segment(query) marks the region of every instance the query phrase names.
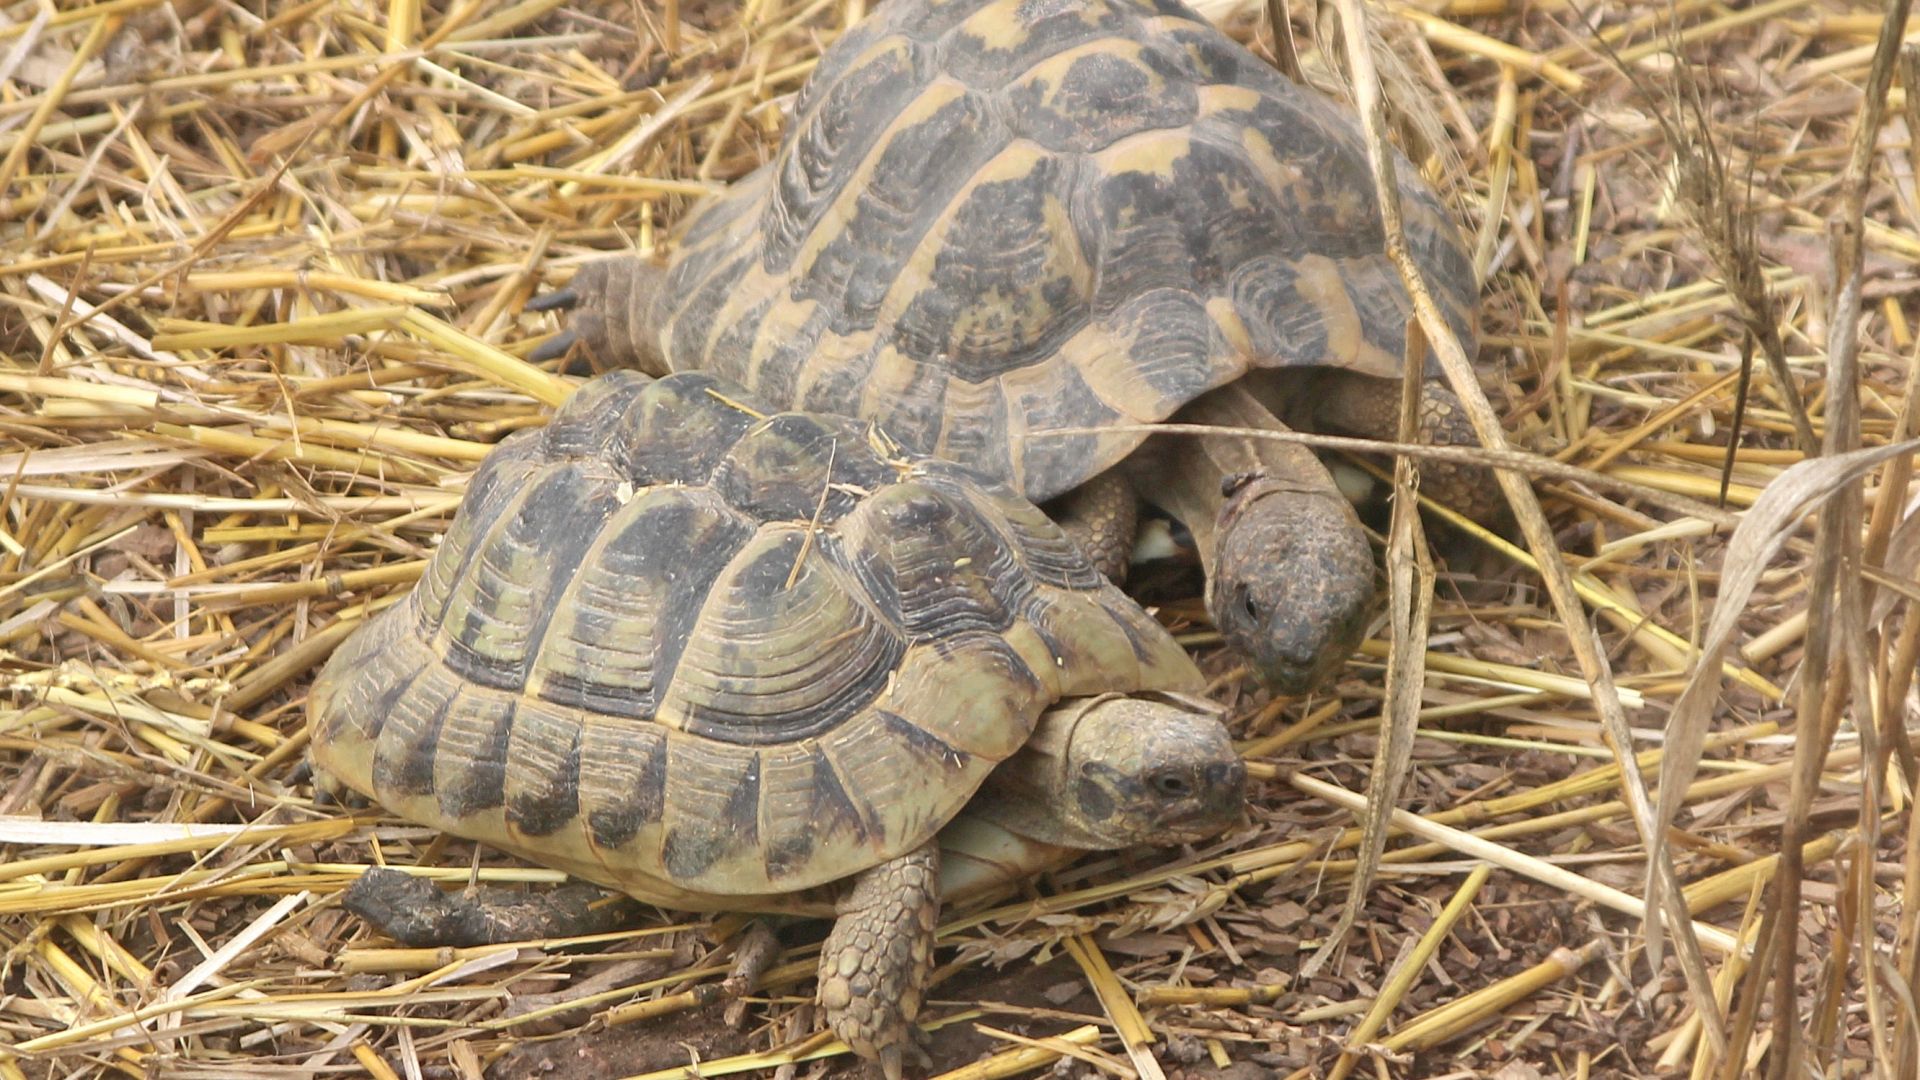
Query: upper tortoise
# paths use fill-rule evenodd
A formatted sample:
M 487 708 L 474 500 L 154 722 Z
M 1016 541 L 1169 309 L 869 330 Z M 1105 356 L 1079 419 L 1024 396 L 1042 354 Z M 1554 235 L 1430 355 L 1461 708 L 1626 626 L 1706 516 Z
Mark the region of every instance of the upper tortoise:
M 1138 496 L 1157 505 L 1191 529 L 1208 574 L 1207 607 L 1228 640 L 1279 690 L 1312 687 L 1351 654 L 1374 598 L 1374 561 L 1362 530 L 1322 464 L 1306 449 L 1267 442 L 1146 433 L 1138 426 L 1166 420 L 1393 437 L 1410 305 L 1389 258 L 1358 125 L 1314 93 L 1291 83 L 1175 0 L 891 0 L 829 47 L 798 99 L 785 138 L 768 164 L 693 211 L 663 272 L 631 257 L 595 262 L 535 307 L 580 306 L 568 333 L 547 343 L 542 358 L 581 345 L 597 365 L 720 372 L 781 405 L 874 418 L 909 447 L 972 464 L 1045 504 L 1116 580 L 1126 569 Z M 1471 344 L 1477 285 L 1460 233 L 1405 159 L 1398 160 L 1409 242 L 1456 331 Z M 1475 517 L 1499 505 L 1490 473 L 1426 467 L 1426 490 Z M 1427 382 L 1423 418 L 1429 442 L 1475 442 L 1456 400 L 1437 380 Z
M 749 392 L 703 372 L 652 380 L 629 370 L 589 381 L 543 429 L 513 434 L 485 458 L 417 588 L 339 647 L 310 692 L 311 760 L 329 791 L 345 785 L 413 821 L 491 844 L 656 904 L 689 909 L 839 914 L 821 957 L 820 997 L 834 1031 L 897 1078 L 929 973 L 940 901 L 979 892 L 1093 849 L 1191 841 L 1219 832 L 1240 814 L 1246 775 L 1196 668 L 1164 629 L 1094 569 L 1068 536 L 1019 494 L 957 465 L 904 451 L 868 422 L 764 409 Z

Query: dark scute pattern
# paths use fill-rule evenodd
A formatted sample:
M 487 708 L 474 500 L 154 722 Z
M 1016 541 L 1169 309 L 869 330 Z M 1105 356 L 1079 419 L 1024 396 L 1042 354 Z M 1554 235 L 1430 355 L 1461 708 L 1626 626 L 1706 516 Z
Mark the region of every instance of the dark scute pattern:
M 1108 36 L 1128 36 L 1137 24 L 1125 5 L 1099 0 L 997 0 L 975 6 L 974 18 L 991 20 L 995 31 L 1010 22 L 1017 22 L 1025 31 L 1018 42 L 1004 48 L 990 46 L 985 33 L 971 33 L 968 23 L 960 23 L 943 38 L 941 56 L 945 70 L 974 88 L 995 92 L 1033 66 L 1067 49 Z M 983 31 L 988 29 L 976 21 L 973 25 Z
M 1195 20 L 1187 25 L 1169 29 L 1164 39 L 1171 54 L 1180 60 L 1195 81 L 1205 84 L 1250 87 L 1268 95 L 1298 97 L 1311 93 L 1285 81 L 1271 66 L 1251 54 L 1211 26 Z M 1191 12 L 1182 12 L 1185 17 L 1191 18 Z
M 730 197 L 771 215 L 757 234 L 699 222 L 670 292 L 678 309 L 668 350 L 679 365 L 702 365 L 748 382 L 780 408 L 791 404 L 878 419 L 911 448 L 959 454 L 985 465 L 1017 453 L 1027 494 L 1044 500 L 1084 480 L 1087 461 L 1107 462 L 1126 449 L 1122 437 L 1017 440 L 1047 421 L 1006 416 L 1056 394 L 1040 367 L 1082 323 L 1105 325 L 1115 313 L 1154 289 L 1191 291 L 1199 301 L 1249 293 L 1264 310 L 1244 317 L 1262 360 L 1382 364 L 1397 356 L 1402 319 L 1361 328 L 1370 342 L 1397 342 L 1359 357 L 1326 357 L 1323 313 L 1288 286 L 1250 281 L 1249 261 L 1284 269 L 1306 256 L 1385 263 L 1363 145 L 1348 111 L 1290 82 L 1174 0 L 892 0 L 825 54 L 778 159 L 788 178 L 758 172 Z M 1174 403 L 1232 377 L 1238 365 L 1214 352 L 1219 369 L 1201 377 L 1191 324 L 1161 336 L 1180 340 L 1177 363 L 1159 345 L 1136 358 L 1155 394 L 1124 384 L 1124 363 L 1103 364 L 1092 395 L 1126 407 L 1083 412 L 1042 404 L 1051 417 L 1076 428 L 1130 421 L 1142 402 Z M 1435 195 L 1401 159 L 1410 246 L 1430 274 L 1448 319 L 1470 338 L 1477 291 L 1461 236 Z M 994 157 L 1076 138 L 1133 162 L 1134 171 L 1103 177 L 1090 156 L 1061 152 L 1030 179 L 975 193 Z M 767 290 L 783 304 L 816 302 L 823 314 L 793 314 L 802 331 L 767 335 L 750 260 L 786 267 L 787 255 L 761 251 L 766 236 L 782 251 L 818 255 Z M 1092 265 L 1097 294 L 1089 306 L 1064 288 L 1055 269 L 1037 270 L 1050 233 L 1054 249 L 1078 249 Z M 1034 214 L 1061 168 L 1077 174 L 1067 199 L 1070 230 Z M 930 118 L 899 122 L 912 97 L 952 93 L 954 79 L 973 91 Z M 835 200 L 854 209 L 806 224 L 777 205 L 780 182 L 815 216 Z M 997 408 L 950 387 L 1003 382 L 1023 383 Z M 1403 301 L 1396 281 L 1385 295 L 1354 296 L 1359 312 L 1387 312 Z M 993 295 L 996 280 L 1028 287 L 1017 307 Z M 923 290 L 916 275 L 934 276 L 955 267 L 955 277 Z M 1246 142 L 1267 141 L 1279 171 L 1266 176 L 1267 157 Z M 1145 137 L 1164 140 L 1154 153 L 1125 144 Z M 1253 93 L 1206 98 L 1209 84 Z M 1085 388 L 1070 386 L 1060 396 L 1079 401 Z M 765 357 L 749 368 L 755 336 Z M 732 210 L 702 215 L 739 221 Z
M 885 3 L 863 20 L 862 25 L 872 25 L 876 32 L 897 34 L 922 43 L 940 42 L 960 23 L 971 16 L 981 5 L 981 0 L 922 0 L 918 3 Z
M 710 591 L 699 622 L 682 653 L 674 690 L 687 704 L 686 730 L 720 742 L 748 745 L 782 744 L 829 730 L 864 709 L 886 685 L 905 651 L 905 641 L 852 590 L 850 576 L 834 570 L 825 553 L 829 536 L 819 534 L 803 560 L 807 534 L 796 529 L 776 533 L 761 532 Z
M 807 322 L 791 341 L 779 345 L 762 366 L 761 375 L 770 380 L 780 371 L 792 372 L 794 391 L 793 409 L 820 413 L 853 415 L 879 359 L 872 348 L 850 356 L 841 350 L 824 356 L 823 351 L 838 345 L 827 333 L 830 315 L 824 307 L 816 307 Z M 806 368 L 805 389 L 800 389 L 800 375 Z
M 592 842 L 605 849 L 629 842 L 642 828 L 660 821 L 666 798 L 667 748 L 666 731 L 656 725 L 640 723 L 618 724 L 590 719 L 582 734 L 580 791 Z
M 1045 501 L 1063 493 L 1089 478 L 1087 463 L 1098 458 L 1101 440 L 1095 435 L 1059 435 L 1050 433 L 1062 428 L 1096 428 L 1132 421 L 1102 400 L 1076 368 L 1066 364 L 1054 364 L 1056 378 L 1040 392 L 1010 389 L 1011 409 L 1025 418 L 1026 431 L 1050 434 L 1030 436 L 1017 445 L 1023 454 L 1023 491 L 1033 501 Z
M 946 774 L 955 774 L 962 770 L 971 759 L 970 755 L 903 717 L 890 711 L 878 710 L 877 714 L 890 738 L 905 746 L 919 763 L 904 768 L 934 769 Z
M 1193 122 L 1198 107 L 1197 92 L 1178 62 L 1146 49 L 1137 59 L 1095 44 L 1066 63 L 1065 71 L 1032 72 L 1028 82 L 1007 90 L 1008 117 L 1015 133 L 1056 151 L 1080 153 L 1100 150 L 1118 139 L 1144 130 L 1176 127 Z
M 856 400 L 865 364 L 840 362 L 845 353 L 836 354 L 831 364 L 821 355 L 822 339 L 827 332 L 830 314 L 820 306 L 787 305 L 774 307 L 764 316 L 756 317 L 759 357 L 744 356 L 738 364 L 729 362 L 723 366 L 748 368 L 735 377 L 754 386 L 756 396 L 761 400 L 781 403 L 780 408 L 811 409 L 801 401 L 811 396 L 812 388 L 802 389 L 803 372 L 810 367 L 830 384 L 839 384 L 833 399 L 840 408 L 815 411 L 844 412 L 849 393 Z M 795 319 L 803 308 L 810 314 L 798 327 L 767 326 L 768 319 Z M 831 350 L 837 343 L 829 339 L 825 347 Z
M 1124 594 L 1116 590 L 1099 589 L 1096 601 L 1107 613 L 1110 621 L 1126 638 L 1135 658 L 1143 668 L 1153 668 L 1164 656 L 1164 640 L 1157 642 L 1148 638 L 1149 627 L 1156 625 L 1153 620 Z
M 736 776 L 733 786 L 718 800 L 711 797 L 719 792 L 703 792 L 698 805 L 685 806 L 676 823 L 668 829 L 663 845 L 663 863 L 669 879 L 685 880 L 700 876 L 727 855 L 756 846 L 760 841 L 759 804 L 761 761 L 756 752 L 742 765 L 733 758 L 739 751 L 732 751 L 722 758 L 726 767 L 707 769 L 709 777 Z M 671 753 L 699 754 L 701 748 L 689 743 L 674 744 Z M 670 783 L 679 779 L 685 772 L 670 762 Z M 683 789 L 675 783 L 676 800 Z
M 1098 246 L 1093 249 L 1100 273 L 1094 305 L 1103 316 L 1137 293 L 1155 288 L 1180 288 L 1193 280 L 1189 264 L 1191 255 L 1181 221 L 1183 196 L 1173 185 L 1147 173 L 1131 172 L 1109 177 L 1089 171 L 1087 182 L 1099 184 L 1079 205 L 1090 206 L 1097 217 Z
M 950 406 L 944 429 L 933 452 L 942 458 L 969 463 L 980 475 L 1005 478 L 1012 475 L 1012 451 L 1008 440 L 1009 421 L 1006 397 L 997 383 L 954 386 L 950 381 L 945 397 Z
M 462 590 L 448 603 L 450 637 L 445 660 L 459 675 L 486 686 L 517 691 L 523 686 L 558 597 L 565 589 L 606 518 L 618 505 L 614 474 L 597 463 L 562 462 L 537 473 L 517 506 L 502 515 L 474 550 Z
M 377 798 L 422 796 L 434 793 L 434 766 L 437 737 L 461 685 L 457 677 L 443 665 L 430 663 L 407 686 L 405 691 L 394 694 L 375 744 L 371 779 Z
M 1277 255 L 1266 255 L 1249 261 L 1236 270 L 1229 288 L 1235 310 L 1248 330 L 1254 355 L 1264 361 L 1322 362 L 1329 352 L 1327 329 L 1317 308 L 1295 289 L 1296 271 L 1294 265 Z
M 1131 342 L 1129 372 L 1166 401 L 1186 402 L 1204 393 L 1221 382 L 1221 372 L 1212 359 L 1228 351 L 1200 298 L 1185 289 L 1153 289 L 1131 298 L 1107 319 L 1117 338 Z
M 550 458 L 594 456 L 620 457 L 627 430 L 622 421 L 636 398 L 647 391 L 653 381 L 648 376 L 632 370 L 616 370 L 583 383 L 557 410 L 545 430 L 546 452 Z
M 744 376 L 745 357 L 725 357 L 710 352 L 708 345 L 724 306 L 735 297 L 740 279 L 759 257 L 757 244 L 714 246 L 690 253 L 687 261 L 676 266 L 666 285 L 679 300 L 675 307 L 665 347 L 672 367 L 710 369 L 734 379 Z
M 543 648 L 541 698 L 611 716 L 644 719 L 654 716 L 660 692 L 669 684 L 712 583 L 754 532 L 754 526 L 729 510 L 707 489 L 657 488 L 635 497 L 605 528 L 605 539 L 593 558 L 579 568 L 562 613 L 558 614 Z
M 1000 632 L 1009 627 L 1034 585 L 998 531 L 985 520 L 963 493 L 941 490 L 931 483 L 908 481 L 877 494 L 866 504 L 868 530 L 859 546 L 840 552 L 882 609 L 895 619 L 910 640 L 940 639 L 970 631 Z
M 1073 273 L 1090 276 L 1081 253 L 1057 248 L 1075 238 L 1036 228 L 1051 200 L 1063 216 L 1068 202 L 1060 158 L 1042 157 L 1027 176 L 981 183 L 948 211 L 951 221 L 928 281 L 893 324 L 898 345 L 910 357 L 945 357 L 944 369 L 966 382 L 982 382 L 1048 355 L 1085 322 L 1085 299 Z
M 442 814 L 453 820 L 503 805 L 516 698 L 506 694 L 466 689 L 450 707 L 438 733 L 434 753 L 442 760 L 460 763 L 436 783 L 436 797 Z
M 884 393 L 875 394 L 869 386 L 865 400 L 869 403 L 861 410 L 889 435 L 911 450 L 920 453 L 932 453 L 948 420 L 945 404 L 950 382 L 948 365 L 938 361 L 894 354 L 881 359 L 888 367 L 874 376 L 888 380 Z
M 944 461 L 930 460 L 920 466 L 922 483 L 957 500 L 972 498 L 988 508 L 980 519 L 995 528 L 1029 574 L 1042 584 L 1075 592 L 1098 589 L 1105 580 L 1071 538 L 1039 508 L 1002 483 L 991 482 L 963 466 Z
M 1094 304 L 1102 314 L 1146 291 L 1162 287 L 1213 295 L 1240 262 L 1265 252 L 1293 255 L 1300 222 L 1286 220 L 1267 188 L 1250 169 L 1243 154 L 1182 133 L 1150 133 L 1128 145 L 1152 145 L 1172 158 L 1170 174 L 1134 170 L 1111 175 L 1089 174 L 1087 183 L 1099 185 L 1085 195 L 1098 208 L 1100 287 Z M 1320 210 L 1309 207 L 1293 210 L 1310 216 Z
M 1370 342 L 1384 351 L 1396 356 L 1403 354 L 1406 346 L 1405 327 L 1413 317 L 1412 305 L 1395 268 L 1383 260 L 1349 262 L 1342 270 L 1341 283 Z
M 932 56 L 927 48 L 899 38 L 875 44 L 843 39 L 829 52 L 845 70 L 817 70 L 808 80 L 794 111 L 795 123 L 774 163 L 773 190 L 762 215 L 764 266 L 772 273 L 786 269 L 799 246 L 892 121 L 917 96 L 927 80 Z
M 1007 131 L 984 96 L 968 90 L 934 109 L 930 116 L 894 129 L 877 151 L 867 183 L 859 189 L 843 230 L 825 241 L 807 278 L 795 282 L 794 298 L 816 300 L 832 309 L 831 330 L 845 335 L 874 328 L 876 315 L 902 266 L 937 218 L 926 209 L 945 206 L 976 169 L 1006 145 Z M 929 85 L 926 94 L 942 93 L 942 82 Z
M 411 602 L 411 596 L 393 613 L 376 619 L 347 639 L 329 660 L 314 688 L 314 693 L 331 693 L 334 699 L 322 717 L 322 729 L 313 733 L 316 741 L 337 738 L 377 740 L 398 698 L 407 693 L 423 668 L 434 661 L 431 653 L 418 645 L 416 619 L 405 612 Z
M 864 845 L 874 837 L 876 815 L 871 807 L 855 801 L 827 755 L 811 740 L 786 748 L 766 751 L 762 799 L 767 811 L 762 834 L 764 861 L 769 877 L 777 881 L 803 869 L 821 839 L 846 832 Z
M 731 380 L 751 384 L 758 399 L 766 401 L 787 401 L 792 388 L 790 373 L 767 371 L 755 379 L 752 364 L 755 342 L 768 315 L 780 301 L 777 297 L 767 296 L 758 299 L 735 317 L 723 316 L 717 324 L 719 331 L 711 336 L 707 361 L 702 369 Z
M 655 381 L 634 399 L 617 425 L 625 434 L 622 440 L 624 458 L 617 463 L 634 488 L 670 483 L 703 484 L 739 439 L 759 418 L 746 408 L 759 411 L 758 403 L 743 391 L 705 372 L 680 372 Z
M 551 708 L 535 701 L 523 700 L 515 711 L 508 775 L 506 809 L 508 825 L 531 838 L 551 835 L 574 820 L 579 814 L 578 783 L 580 768 L 581 721 L 579 715 Z
M 753 427 L 737 443 L 713 474 L 713 488 L 732 506 L 755 520 L 833 523 L 850 511 L 860 497 L 847 486 L 868 487 L 885 481 L 888 471 L 879 463 L 867 443 L 864 427 L 840 417 L 784 412 Z
M 446 606 L 467 567 L 476 542 L 492 528 L 502 510 L 521 493 L 526 479 L 539 465 L 544 442 L 541 431 L 529 430 L 514 433 L 490 451 L 470 478 L 461 505 L 410 599 L 420 613 L 424 629 L 430 633 L 439 628 L 444 618 Z

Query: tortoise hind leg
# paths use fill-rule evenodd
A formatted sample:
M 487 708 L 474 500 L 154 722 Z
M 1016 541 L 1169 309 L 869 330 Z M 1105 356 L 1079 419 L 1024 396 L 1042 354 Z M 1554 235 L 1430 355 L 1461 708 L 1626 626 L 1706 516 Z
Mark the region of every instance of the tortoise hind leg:
M 567 287 L 529 299 L 524 308 L 530 311 L 571 311 L 562 332 L 542 343 L 528 357 L 537 364 L 567 356 L 577 350 L 596 373 L 619 368 L 636 368 L 650 375 L 662 376 L 668 373 L 658 345 L 652 310 L 667 272 L 637 255 L 603 258 L 582 266 Z
M 461 893 L 446 893 L 429 880 L 383 866 L 368 869 L 342 896 L 342 907 L 399 942 L 414 947 L 465 947 L 612 932 L 629 922 L 637 912 L 634 903 L 622 897 L 605 904 L 608 894 L 593 885 L 573 884 L 531 897 L 484 886 Z
M 935 932 L 940 911 L 938 842 L 931 841 L 919 849 L 863 872 L 856 880 L 820 953 L 818 996 L 831 1029 L 861 1058 L 878 1062 L 887 1080 L 901 1080 L 906 1060 L 929 1064 L 916 1023 L 933 967 Z
M 1050 516 L 1075 542 L 1099 571 L 1116 585 L 1124 585 L 1132 555 L 1138 520 L 1138 495 L 1118 470 L 1109 470 L 1049 503 L 1045 508 Z
M 1395 385 L 1372 376 L 1341 370 L 1321 372 L 1313 388 L 1310 418 L 1315 429 L 1373 439 L 1394 440 L 1398 434 L 1400 398 Z M 1451 462 L 1425 461 L 1420 463 L 1421 487 L 1437 501 L 1478 523 L 1499 523 L 1506 504 L 1491 469 Z M 1423 384 L 1419 435 L 1422 442 L 1432 445 L 1477 447 L 1481 444 L 1460 401 L 1444 383 L 1432 379 Z

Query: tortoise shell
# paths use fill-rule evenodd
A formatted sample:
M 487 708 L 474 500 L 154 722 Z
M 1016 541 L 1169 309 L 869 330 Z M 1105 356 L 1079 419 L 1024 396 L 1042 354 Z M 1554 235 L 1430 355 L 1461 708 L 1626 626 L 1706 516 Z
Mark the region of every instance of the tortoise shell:
M 1201 676 L 1169 634 L 1089 566 L 1065 534 L 1024 498 L 959 466 L 903 451 L 874 426 L 840 417 L 760 410 L 749 393 L 705 372 L 651 379 L 626 370 L 585 383 L 545 428 L 508 437 L 482 463 L 417 588 L 341 645 L 317 679 L 309 701 L 315 766 L 403 817 L 496 846 L 652 901 L 693 909 L 820 886 L 919 847 L 959 812 L 992 767 L 1023 744 L 1046 707 L 1068 695 L 1199 688 Z
M 791 125 L 773 160 L 691 214 L 663 286 L 637 319 L 668 368 L 716 371 L 783 405 L 873 418 L 912 449 L 970 463 L 1041 502 L 1076 487 L 1126 457 L 1146 436 L 1138 431 L 1027 438 L 1029 432 L 1148 424 L 1254 368 L 1330 365 L 1397 378 L 1411 306 L 1389 257 L 1358 123 L 1313 92 L 1291 83 L 1176 0 L 891 0 L 829 47 L 797 100 Z M 1405 158 L 1397 160 L 1409 243 L 1455 328 L 1470 341 L 1477 288 L 1463 237 Z

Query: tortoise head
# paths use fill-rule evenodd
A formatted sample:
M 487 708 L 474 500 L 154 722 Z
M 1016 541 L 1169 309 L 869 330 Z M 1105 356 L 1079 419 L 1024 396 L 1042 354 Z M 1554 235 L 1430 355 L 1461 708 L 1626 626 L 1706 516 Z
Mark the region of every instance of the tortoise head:
M 1331 491 L 1256 472 L 1227 477 L 1222 486 L 1226 501 L 1219 514 L 1214 565 L 1208 574 L 1206 606 L 1227 644 L 1251 662 L 1257 675 L 1275 692 L 1300 695 L 1317 687 L 1351 655 L 1364 633 L 1376 597 L 1374 559 L 1352 509 Z
M 1165 846 L 1201 840 L 1223 831 L 1241 817 L 1247 776 L 1216 707 L 1200 699 L 1168 694 L 1130 696 L 1110 694 L 1069 700 L 1044 714 L 1027 744 L 993 772 L 970 808 L 1022 835 L 1051 844 L 1090 850 L 1116 849 L 1139 844 Z

